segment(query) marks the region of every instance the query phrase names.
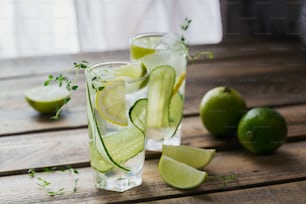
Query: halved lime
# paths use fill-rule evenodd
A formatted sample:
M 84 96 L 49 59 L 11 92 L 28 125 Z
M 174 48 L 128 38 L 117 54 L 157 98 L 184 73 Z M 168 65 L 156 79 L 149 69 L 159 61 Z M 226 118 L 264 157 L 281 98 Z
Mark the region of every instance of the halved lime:
M 130 108 L 129 112 L 129 116 L 131 121 L 135 127 L 137 127 L 140 131 L 144 132 L 145 131 L 147 107 L 148 100 L 147 98 L 143 98 L 136 101 L 134 105 Z
M 163 145 L 162 150 L 162 154 L 172 158 L 178 161 L 186 164 L 195 168 L 200 169 L 210 163 L 214 156 L 216 151 L 215 149 L 206 149 L 198 148 L 190 146 L 182 145 L 177 146 L 167 145 Z
M 30 89 L 25 92 L 25 97 L 27 101 L 33 108 L 39 112 L 46 114 L 50 114 L 54 113 L 60 108 L 64 105 L 65 101 L 69 98 L 69 91 L 64 87 L 60 87 L 57 85 L 50 85 L 48 86 L 41 86 Z
M 169 107 L 172 94 L 173 87 L 175 80 L 176 73 L 174 68 L 165 64 L 164 66 L 157 67 L 152 70 L 150 76 L 148 88 L 148 99 L 147 126 L 150 128 L 165 128 L 169 127 Z
M 162 155 L 159 162 L 158 168 L 161 176 L 167 184 L 180 189 L 188 189 L 196 187 L 203 183 L 206 179 L 208 175 L 206 172 L 198 170 L 192 167 L 180 162 L 173 159 L 165 155 Z
M 114 124 L 122 126 L 126 126 L 128 125 L 128 121 L 126 116 L 125 95 L 126 90 L 125 85 L 125 81 L 122 79 L 117 79 L 106 83 L 103 90 L 97 92 L 96 95 L 96 107 L 101 117 L 110 122 Z

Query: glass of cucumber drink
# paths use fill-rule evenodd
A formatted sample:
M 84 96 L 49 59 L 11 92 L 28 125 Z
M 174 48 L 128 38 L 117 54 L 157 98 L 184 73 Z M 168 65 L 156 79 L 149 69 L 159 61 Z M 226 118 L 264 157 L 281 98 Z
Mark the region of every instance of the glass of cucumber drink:
M 183 115 L 185 84 L 188 48 L 183 44 L 180 36 L 174 33 L 147 33 L 143 34 L 140 34 L 130 39 L 130 47 L 131 59 L 142 63 L 150 72 L 150 76 L 148 84 L 148 100 L 146 138 L 146 149 L 153 151 L 161 151 L 162 147 L 162 144 L 175 145 L 179 145 L 181 142 L 181 123 Z
M 90 163 L 94 173 L 95 184 L 97 188 L 121 192 L 140 185 L 142 182 L 142 172 L 145 156 L 145 130 L 147 103 L 147 91 L 148 77 L 149 73 L 145 67 L 138 63 L 122 62 L 103 62 L 105 63 L 94 64 L 85 70 L 86 80 L 87 106 L 89 137 Z

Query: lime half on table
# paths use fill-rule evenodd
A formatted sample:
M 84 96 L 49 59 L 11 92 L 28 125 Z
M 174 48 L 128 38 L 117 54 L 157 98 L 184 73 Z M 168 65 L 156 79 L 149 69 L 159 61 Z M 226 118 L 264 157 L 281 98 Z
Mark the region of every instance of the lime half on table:
M 69 91 L 64 87 L 60 87 L 57 85 L 50 85 L 48 86 L 43 86 L 35 87 L 26 91 L 25 93 L 25 97 L 27 101 L 31 106 L 32 108 L 41 113 L 46 114 L 51 114 L 56 113 L 56 111 L 64 105 L 65 101 L 66 100 L 70 97 L 69 95 Z

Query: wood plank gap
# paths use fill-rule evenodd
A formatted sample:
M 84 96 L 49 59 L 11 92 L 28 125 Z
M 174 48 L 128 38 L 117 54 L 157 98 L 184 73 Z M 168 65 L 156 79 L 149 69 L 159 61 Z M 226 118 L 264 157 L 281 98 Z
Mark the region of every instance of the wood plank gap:
M 299 178 L 286 179 L 270 182 L 265 182 L 253 184 L 246 185 L 242 185 L 237 187 L 234 186 L 226 188 L 212 189 L 213 190 L 195 191 L 195 190 L 188 192 L 188 190 L 187 189 L 186 194 L 183 190 L 182 193 L 164 196 L 160 196 L 147 198 L 140 199 L 130 200 L 127 202 L 111 202 L 111 204 L 130 203 L 140 203 L 154 201 L 178 198 L 189 196 L 196 196 L 206 194 L 235 191 L 240 190 L 251 189 L 261 187 L 265 187 L 282 184 L 291 183 L 302 181 L 306 180 L 306 177 L 301 177 Z
M 29 169 L 34 169 L 36 173 L 37 172 L 45 172 L 46 170 L 46 168 L 53 169 L 55 171 L 63 169 L 70 167 L 75 168 L 81 168 L 90 167 L 90 162 L 88 161 L 83 161 L 85 162 L 73 163 L 68 163 L 64 165 L 50 166 L 38 167 L 26 169 L 19 169 L 10 171 L 0 172 L 0 177 L 5 176 L 12 176 L 24 174 L 28 174 Z
M 23 135 L 39 133 L 52 132 L 60 131 L 71 130 L 83 129 L 88 128 L 87 124 L 85 125 L 75 126 L 67 127 L 63 127 L 49 128 L 37 130 L 33 130 L 18 132 L 10 133 L 0 134 L 0 137 L 13 136 Z

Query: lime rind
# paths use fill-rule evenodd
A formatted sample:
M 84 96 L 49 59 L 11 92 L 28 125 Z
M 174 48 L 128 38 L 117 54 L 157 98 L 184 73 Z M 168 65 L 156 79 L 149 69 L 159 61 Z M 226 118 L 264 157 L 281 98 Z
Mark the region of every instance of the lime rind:
M 176 188 L 181 189 L 189 189 L 194 188 L 200 185 L 207 179 L 208 175 L 205 171 L 201 171 L 185 164 L 175 160 L 165 155 L 162 155 L 159 162 L 158 167 L 161 176 L 166 183 Z

